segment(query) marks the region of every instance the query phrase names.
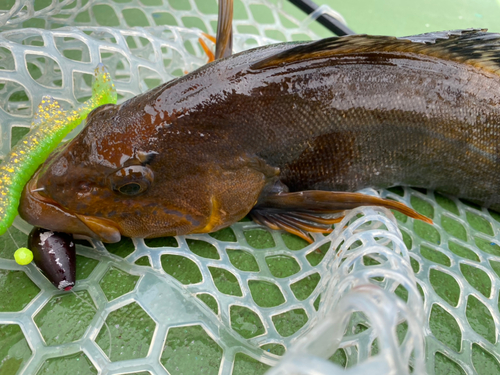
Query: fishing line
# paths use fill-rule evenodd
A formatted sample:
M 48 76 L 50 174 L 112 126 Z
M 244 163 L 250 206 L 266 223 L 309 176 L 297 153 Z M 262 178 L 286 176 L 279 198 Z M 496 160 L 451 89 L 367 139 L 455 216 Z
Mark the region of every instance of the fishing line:
M 14 243 L 17 248 L 21 248 L 20 247 L 17 242 L 17 240 L 16 242 L 12 234 L 11 233 L 10 228 L 8 228 L 7 231 L 10 237 Z
M 81 297 L 72 289 L 68 290 L 71 292 L 79 299 L 87 305 L 97 314 L 98 314 L 101 319 L 103 319 L 103 322 L 107 329 L 108 334 L 109 338 L 109 346 L 110 344 L 109 350 L 108 357 L 110 361 L 112 361 L 111 357 L 112 349 L 112 337 L 110 329 L 106 321 L 103 316 L 103 313 L 99 313 L 97 309 L 91 304 L 87 301 Z
M 322 14 L 315 20 L 319 23 L 338 36 L 352 35 L 356 34 L 356 33 L 336 18 L 329 14 Z M 309 15 L 313 13 L 320 8 L 319 6 L 311 0 L 289 0 L 290 2 L 305 13 Z

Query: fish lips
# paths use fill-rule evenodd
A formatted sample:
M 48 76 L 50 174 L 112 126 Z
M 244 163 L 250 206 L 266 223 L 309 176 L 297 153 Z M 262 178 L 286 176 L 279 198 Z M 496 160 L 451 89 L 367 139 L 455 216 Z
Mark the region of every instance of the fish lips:
M 110 220 L 103 218 L 77 214 L 69 212 L 63 208 L 55 201 L 40 194 L 37 190 L 37 184 L 39 172 L 38 170 L 32 178 L 24 188 L 21 197 L 19 208 L 19 213 L 22 218 L 32 225 L 55 231 L 82 235 L 97 239 L 107 243 L 112 243 L 119 242 L 121 238 L 121 234 L 118 225 Z

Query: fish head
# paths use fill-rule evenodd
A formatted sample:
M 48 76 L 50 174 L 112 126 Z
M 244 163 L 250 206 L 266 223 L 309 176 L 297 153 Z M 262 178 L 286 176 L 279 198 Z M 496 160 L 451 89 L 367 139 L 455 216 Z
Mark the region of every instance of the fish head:
M 98 108 L 89 114 L 86 125 L 80 134 L 54 151 L 48 159 L 37 171 L 23 190 L 19 211 L 20 215 L 30 224 L 55 231 L 78 234 L 94 238 L 110 243 L 119 241 L 122 236 L 147 238 L 209 232 L 225 227 L 245 216 L 256 202 L 259 194 L 268 179 L 267 172 L 261 170 L 262 163 L 232 150 L 220 140 L 224 138 L 205 130 L 200 131 L 186 123 L 167 117 L 160 123 L 153 121 L 132 103 L 124 106 L 106 105 Z

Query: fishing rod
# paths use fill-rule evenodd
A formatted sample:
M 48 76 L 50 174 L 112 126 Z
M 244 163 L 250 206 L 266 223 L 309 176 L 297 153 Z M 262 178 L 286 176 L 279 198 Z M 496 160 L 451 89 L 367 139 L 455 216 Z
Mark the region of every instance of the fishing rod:
M 315 20 L 324 26 L 338 36 L 351 35 L 356 33 L 344 24 L 332 16 L 328 14 L 323 14 Z M 293 4 L 304 12 L 309 15 L 316 11 L 319 7 L 314 1 L 310 0 L 288 0 Z

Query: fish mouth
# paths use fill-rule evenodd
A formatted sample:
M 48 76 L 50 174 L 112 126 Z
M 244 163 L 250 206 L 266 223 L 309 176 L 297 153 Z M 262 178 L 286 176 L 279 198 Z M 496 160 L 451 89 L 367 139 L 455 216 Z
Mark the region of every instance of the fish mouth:
M 54 231 L 83 235 L 109 243 L 119 242 L 121 238 L 121 234 L 118 225 L 111 220 L 103 218 L 72 213 L 63 208 L 59 203 L 54 200 L 39 193 L 44 189 L 37 186 L 39 174 L 39 169 L 24 188 L 21 197 L 19 208 L 19 214 L 24 220 L 33 225 Z

